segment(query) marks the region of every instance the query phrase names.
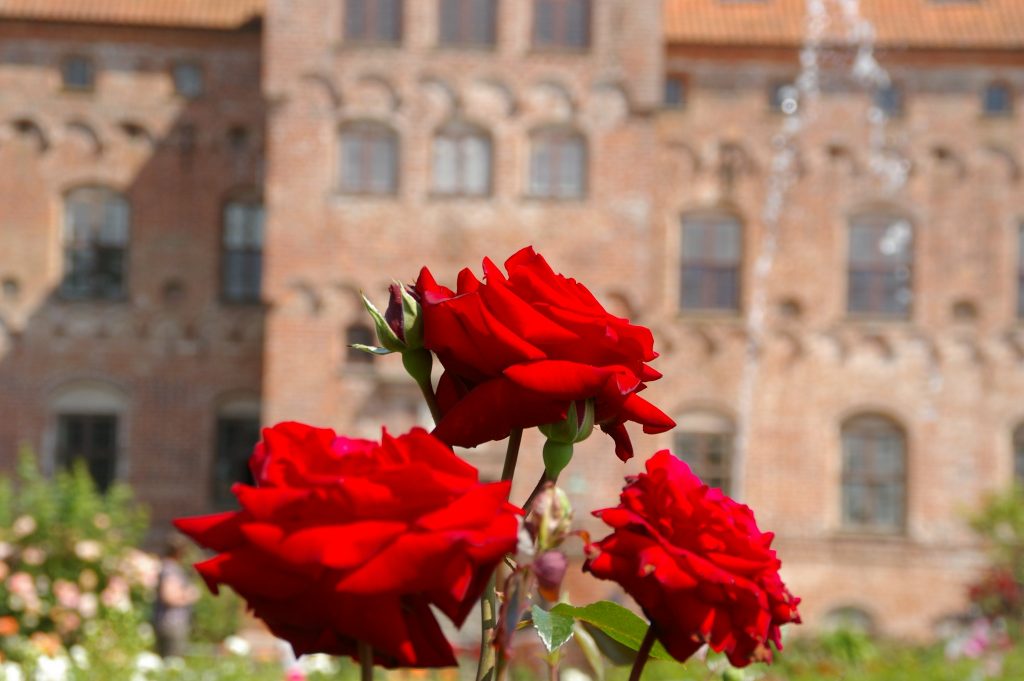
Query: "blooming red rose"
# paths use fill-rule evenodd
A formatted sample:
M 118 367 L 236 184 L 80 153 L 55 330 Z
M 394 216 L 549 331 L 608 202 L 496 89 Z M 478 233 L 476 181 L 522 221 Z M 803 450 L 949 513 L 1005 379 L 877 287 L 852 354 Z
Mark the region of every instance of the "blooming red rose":
M 376 663 L 385 666 L 449 666 L 457 662 L 429 606 L 437 608 L 460 626 L 477 600 L 499 560 L 516 545 L 519 510 L 507 502 L 509 483 L 480 484 L 476 469 L 458 458 L 448 447 L 419 428 L 395 439 L 384 432 L 382 443 L 337 437 L 333 431 L 287 422 L 266 430 L 249 463 L 257 486 L 234 485 L 241 511 L 176 520 L 174 525 L 202 545 L 220 553 L 196 566 L 213 593 L 223 583 L 237 591 L 274 634 L 291 642 L 297 655 L 314 652 L 356 656 L 359 639 L 372 645 Z
M 658 638 L 672 656 L 683 662 L 706 642 L 716 651 L 725 651 L 732 665 L 743 666 L 752 661 L 771 661 L 771 643 L 781 650 L 780 625 L 791 622 L 799 623 L 798 599 L 790 594 L 778 575 L 781 564 L 770 545 L 774 535 L 759 531 L 750 507 L 738 504 L 719 490 L 704 485 L 683 462 L 663 449 L 646 462 L 647 473 L 631 478 L 621 494 L 620 506 L 595 512 L 615 532 L 590 547 L 584 569 L 601 578 L 618 582 L 644 609 Z
M 615 439 L 617 455 L 624 461 L 632 456 L 632 447 L 624 424 L 628 421 L 639 423 L 647 433 L 663 432 L 675 426 L 669 417 L 637 394 L 661 375 L 646 364 L 656 358 L 651 331 L 608 313 L 584 286 L 553 271 L 543 257 L 527 246 L 506 261 L 507 277 L 488 259 L 483 260 L 484 284 L 467 269 L 459 273 L 457 292 L 438 284 L 425 267 L 416 283 L 424 320 L 424 345 L 438 357 L 445 370 L 437 388 L 441 417 L 434 434 L 451 445 L 472 446 L 506 437 L 511 429 L 543 425 L 565 420 L 570 402 L 595 399 L 595 421 Z

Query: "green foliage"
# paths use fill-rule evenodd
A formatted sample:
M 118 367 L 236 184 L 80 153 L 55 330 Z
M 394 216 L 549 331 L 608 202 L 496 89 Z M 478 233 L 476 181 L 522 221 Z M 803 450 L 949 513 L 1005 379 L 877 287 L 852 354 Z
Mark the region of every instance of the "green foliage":
M 601 601 L 582 607 L 575 607 L 568 604 L 559 604 L 552 609 L 552 613 L 573 618 L 591 624 L 617 642 L 634 651 L 638 650 L 645 636 L 648 626 L 642 618 L 622 606 L 609 601 Z M 671 657 L 660 643 L 656 642 L 650 653 L 650 658 L 670 660 Z
M 1011 490 L 990 497 L 981 509 L 970 519 L 972 527 L 984 539 L 990 567 L 970 589 L 970 598 L 985 616 L 1006 621 L 1017 635 L 1024 620 L 1024 488 L 1016 484 Z
M 193 617 L 192 640 L 200 642 L 218 643 L 238 631 L 244 607 L 244 601 L 233 590 L 223 587 L 219 590 L 219 595 L 215 596 L 204 587 L 200 591 L 200 599 L 194 604 Z
M 548 652 L 555 652 L 573 636 L 573 628 L 575 621 L 572 615 L 567 615 L 560 612 L 547 611 L 535 604 L 532 609 L 532 615 L 533 625 Z

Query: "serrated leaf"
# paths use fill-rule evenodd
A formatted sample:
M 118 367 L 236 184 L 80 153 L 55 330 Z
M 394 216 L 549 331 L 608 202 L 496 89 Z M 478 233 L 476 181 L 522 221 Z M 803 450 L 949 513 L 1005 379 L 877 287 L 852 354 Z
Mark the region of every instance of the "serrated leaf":
M 572 616 L 545 610 L 535 604 L 532 608 L 532 615 L 534 627 L 549 653 L 559 649 L 563 645 L 572 637 L 573 633 L 574 620 Z
M 648 628 L 648 623 L 631 611 L 615 603 L 608 601 L 601 601 L 582 607 L 577 607 L 566 604 L 557 604 L 550 613 L 574 618 L 593 625 L 614 640 L 635 651 L 639 649 Z M 656 641 L 650 652 L 650 658 L 668 660 L 673 659 L 660 643 Z
M 380 356 L 390 354 L 394 352 L 384 347 L 371 346 L 363 344 L 350 344 L 348 347 L 361 351 Z

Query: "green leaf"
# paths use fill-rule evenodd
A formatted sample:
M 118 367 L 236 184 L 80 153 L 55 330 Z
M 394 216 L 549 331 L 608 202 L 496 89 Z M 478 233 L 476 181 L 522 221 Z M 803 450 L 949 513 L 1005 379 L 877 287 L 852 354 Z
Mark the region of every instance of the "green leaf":
M 573 631 L 574 639 L 577 643 L 582 651 L 587 661 L 593 670 L 596 681 L 604 681 L 606 673 L 605 663 L 601 653 L 601 650 L 594 638 L 585 627 L 585 623 L 576 621 L 574 624 Z
M 600 601 L 583 607 L 577 607 L 566 604 L 559 604 L 552 609 L 551 613 L 574 618 L 593 625 L 616 641 L 635 651 L 639 649 L 649 625 L 640 617 L 624 607 L 609 601 Z M 673 659 L 659 642 L 655 642 L 650 654 L 653 659 L 669 660 Z
M 372 346 L 356 343 L 358 344 L 350 344 L 348 347 L 375 355 L 384 355 L 391 354 L 392 351 L 383 347 Z
M 572 615 L 566 615 L 542 609 L 535 604 L 532 608 L 532 615 L 534 626 L 549 653 L 557 650 L 569 640 L 573 634 L 574 619 Z

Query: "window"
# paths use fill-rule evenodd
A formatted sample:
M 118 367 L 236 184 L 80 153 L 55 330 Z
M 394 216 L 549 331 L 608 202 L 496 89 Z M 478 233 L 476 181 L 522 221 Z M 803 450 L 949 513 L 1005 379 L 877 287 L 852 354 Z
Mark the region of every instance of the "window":
M 127 251 L 129 235 L 129 204 L 122 195 L 104 187 L 89 187 L 72 190 L 65 196 L 64 255 L 65 264 L 61 292 L 64 297 L 82 299 L 118 299 L 126 294 Z
M 590 45 L 590 32 L 591 10 L 589 0 L 533 0 L 533 45 L 537 48 L 555 48 L 584 49 Z
M 225 300 L 231 302 L 256 302 L 260 300 L 262 271 L 262 254 L 264 227 L 264 211 L 262 203 L 256 200 L 235 200 L 227 203 L 224 210 L 224 218 L 222 252 L 222 295 Z
M 482 128 L 462 122 L 452 122 L 441 128 L 436 135 L 434 141 L 433 173 L 435 193 L 442 195 L 477 196 L 484 196 L 490 193 L 491 186 L 492 148 L 490 137 Z
M 690 412 L 678 419 L 681 430 L 677 430 L 674 437 L 675 454 L 690 466 L 691 470 L 707 485 L 721 489 L 726 494 L 730 493 L 732 474 L 733 451 L 735 430 L 729 419 L 714 412 Z
M 402 16 L 403 4 L 402 0 L 347 0 L 345 4 L 345 20 L 344 31 L 345 39 L 353 42 L 387 44 L 397 44 L 401 42 L 403 26 Z
M 670 76 L 665 79 L 664 85 L 663 102 L 664 108 L 675 109 L 682 109 L 686 107 L 687 99 L 686 82 L 684 78 L 680 76 Z
M 1020 425 L 1013 434 L 1014 462 L 1014 478 L 1020 484 L 1024 484 L 1024 425 Z
M 888 117 L 897 117 L 902 115 L 904 111 L 904 96 L 903 89 L 898 85 L 894 83 L 890 83 L 876 90 L 874 96 L 874 106 L 880 110 Z
M 901 429 L 888 419 L 877 416 L 857 416 L 842 426 L 842 525 L 848 528 L 899 532 L 904 527 L 906 471 L 905 437 Z
M 341 191 L 346 193 L 387 195 L 396 193 L 398 182 L 398 143 L 397 136 L 391 128 L 383 124 L 370 121 L 363 121 L 347 125 L 341 132 Z
M 733 215 L 708 213 L 685 216 L 682 221 L 681 286 L 680 308 L 686 311 L 729 311 L 738 310 L 740 306 L 740 271 L 742 252 L 742 231 L 739 219 Z
M 880 214 L 856 216 L 851 220 L 849 232 L 848 279 L 848 311 L 853 313 L 900 317 L 908 317 L 912 296 L 913 229 L 909 221 L 899 216 Z
M 497 0 L 441 0 L 440 9 L 440 44 L 447 46 L 475 46 L 480 47 L 493 46 L 496 42 L 497 10 Z
M 83 461 L 98 489 L 102 492 L 106 491 L 114 480 L 116 475 L 117 451 L 117 415 L 113 413 L 65 413 L 58 415 L 57 462 L 58 466 L 65 469 L 70 468 L 79 460 Z
M 253 480 L 248 463 L 254 448 L 260 438 L 260 426 L 257 407 L 257 414 L 245 414 L 246 409 L 224 409 L 217 419 L 212 497 L 213 505 L 218 508 L 229 508 L 235 506 L 236 502 L 230 488 L 236 483 L 253 484 Z
M 174 84 L 175 92 L 179 95 L 188 99 L 194 99 L 202 95 L 204 90 L 204 85 L 203 72 L 201 68 L 198 64 L 190 62 L 175 63 L 172 69 L 172 75 Z
M 65 89 L 74 90 L 92 90 L 94 86 L 95 74 L 94 62 L 90 58 L 83 56 L 69 56 L 62 61 L 61 68 L 62 84 Z
M 1018 250 L 1017 277 L 1018 281 L 1017 296 L 1017 311 L 1018 317 L 1024 319 L 1024 221 L 1022 221 L 1018 230 Z
M 345 329 L 346 357 L 346 363 L 353 365 L 373 365 L 374 356 L 368 352 L 351 347 L 353 344 L 373 346 L 378 344 L 373 331 L 367 325 L 360 323 L 356 323 L 349 326 Z
M 532 133 L 531 141 L 529 187 L 528 192 L 531 196 L 545 198 L 581 198 L 586 190 L 587 158 L 586 142 L 582 135 L 570 129 L 560 128 L 547 128 Z
M 1000 82 L 995 82 L 987 85 L 983 93 L 983 99 L 982 104 L 984 114 L 988 116 L 1010 116 L 1013 112 L 1013 92 L 1008 84 Z

